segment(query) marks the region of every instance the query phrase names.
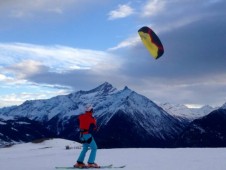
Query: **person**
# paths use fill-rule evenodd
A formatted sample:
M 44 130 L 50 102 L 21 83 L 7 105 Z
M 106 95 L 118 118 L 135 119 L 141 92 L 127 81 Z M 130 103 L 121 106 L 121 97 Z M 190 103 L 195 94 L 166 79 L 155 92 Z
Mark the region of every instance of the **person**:
M 80 138 L 82 144 L 83 142 L 83 148 L 77 160 L 77 163 L 73 166 L 77 168 L 82 168 L 86 167 L 91 168 L 100 168 L 100 167 L 95 161 L 97 149 L 97 145 L 92 134 L 97 128 L 96 125 L 96 120 L 93 116 L 93 108 L 91 105 L 87 105 L 86 108 L 85 113 L 81 114 L 78 118 L 79 120 Z M 89 147 L 90 147 L 91 151 L 89 156 L 87 165 L 85 164 L 84 163 L 85 156 L 87 152 Z

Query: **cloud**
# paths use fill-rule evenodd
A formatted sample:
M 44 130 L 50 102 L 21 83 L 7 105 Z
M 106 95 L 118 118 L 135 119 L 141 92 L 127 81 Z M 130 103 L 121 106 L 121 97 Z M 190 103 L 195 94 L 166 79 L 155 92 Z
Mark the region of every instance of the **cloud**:
M 62 85 L 66 87 L 70 86 L 74 87 L 74 84 L 79 84 L 78 82 L 82 79 L 97 79 L 97 77 L 101 75 L 105 75 L 106 73 L 113 74 L 112 71 L 117 70 L 120 66 L 122 62 L 118 56 L 106 52 L 93 50 L 79 49 L 63 46 L 43 46 L 30 44 L 12 43 L 7 44 L 2 43 L 0 46 L 0 57 L 5 59 L 0 62 L 1 66 L 0 69 L 1 73 L 0 80 L 6 83 L 10 80 L 14 82 L 24 81 L 29 82 L 40 83 L 40 87 L 44 84 L 55 85 L 51 88 L 55 88 L 56 85 Z
M 14 91 L 13 93 L 4 94 L 0 94 L 0 107 L 3 107 L 15 105 L 19 105 L 23 103 L 24 101 L 29 100 L 45 99 L 49 99 L 50 97 L 54 97 L 57 95 L 64 95 L 69 93 L 69 91 L 68 90 L 58 89 L 42 88 L 38 88 L 34 86 L 29 86 L 29 85 L 17 87 L 16 88 L 14 84 Z M 8 90 L 9 88 L 13 88 L 13 87 L 6 86 L 1 89 Z M 29 92 L 26 92 L 27 91 Z
M 12 78 L 5 76 L 7 75 L 1 74 L 0 75 L 0 82 L 8 82 L 12 81 Z
M 62 72 L 71 70 L 76 69 L 88 69 L 93 66 L 101 62 L 110 60 L 115 56 L 112 54 L 101 51 L 99 51 L 84 49 L 80 49 L 57 45 L 53 46 L 43 46 L 30 44 L 14 43 L 0 43 L 0 56 L 5 59 L 1 60 L 1 65 L 8 65 L 17 64 L 16 68 L 19 67 L 18 63 L 20 63 L 20 67 L 23 68 L 23 66 L 26 62 L 30 62 L 31 65 L 36 67 L 41 65 L 49 67 L 50 71 L 57 72 Z
M 73 6 L 73 10 L 77 12 L 81 11 L 81 9 L 84 9 L 91 4 L 99 3 L 100 2 L 94 0 L 90 2 L 89 0 L 77 1 L 79 0 L 68 0 L 64 1 L 60 0 L 34 0 L 30 1 L 24 0 L 9 0 L 5 1 L 0 1 L 0 11 L 1 17 L 16 18 L 16 19 L 21 18 L 19 19 L 26 18 L 31 18 L 39 16 L 42 14 L 45 14 L 45 17 L 52 14 L 58 16 L 64 14 L 67 10 L 71 10 Z
M 122 18 L 128 17 L 129 16 L 133 14 L 134 13 L 134 9 L 127 4 L 123 4 L 125 5 L 118 5 L 118 8 L 115 10 L 110 11 L 108 15 L 109 15 L 109 18 L 107 19 L 112 20 Z
M 26 99 L 28 100 L 28 98 L 23 98 L 25 97 L 21 94 L 19 95 L 14 94 L 10 94 L 8 95 L 0 95 L 1 99 L 0 100 L 0 109 L 1 107 L 5 107 L 9 106 L 22 104 Z M 31 97 L 30 95 L 29 97 Z
M 1 5 L 0 9 L 9 15 L 8 16 L 8 17 L 17 18 L 21 18 L 34 16 L 32 15 L 39 12 L 48 12 L 52 13 L 61 14 L 65 7 L 70 4 L 72 3 L 72 1 L 68 1 L 64 3 L 66 4 L 60 3 L 62 2 L 58 0 L 52 1 L 54 0 L 47 0 L 43 1 L 37 0 L 30 1 L 22 0 L 19 1 L 15 0 L 11 0 L 9 1 L 0 3 Z M 27 5 L 24 5 L 25 4 Z
M 222 0 L 212 0 L 204 1 L 206 0 L 201 0 L 197 2 L 175 0 L 170 1 L 166 0 L 147 0 L 141 7 L 136 14 L 140 16 L 139 17 L 140 27 L 137 27 L 137 30 L 142 26 L 146 25 L 153 29 L 157 34 L 162 34 L 166 33 L 171 34 L 169 33 L 182 27 L 196 24 L 198 22 L 206 22 L 210 18 L 216 17 L 216 22 L 218 22 L 219 18 L 225 16 L 224 9 L 226 5 Z M 130 37 L 118 43 L 116 46 L 109 48 L 109 50 L 116 50 L 124 48 L 133 47 L 138 45 L 141 43 L 139 38 L 137 32 L 130 36 Z
M 120 40 L 116 46 L 110 47 L 107 51 L 103 51 L 75 48 L 59 45 L 40 45 L 20 43 L 0 43 L 0 74 L 1 88 L 4 87 L 3 93 L 11 88 L 12 101 L 15 96 L 24 98 L 18 94 L 30 94 L 30 98 L 35 99 L 35 95 L 47 93 L 43 98 L 48 98 L 47 95 L 52 95 L 59 90 L 64 94 L 78 90 L 89 90 L 97 86 L 106 81 L 111 83 L 118 88 L 122 88 L 126 85 L 137 92 L 146 96 L 154 101 L 158 101 L 191 104 L 212 104 L 219 105 L 226 101 L 226 88 L 225 76 L 226 68 L 225 45 L 226 35 L 224 31 L 226 30 L 225 13 L 225 1 L 217 0 L 202 0 L 198 1 L 180 0 L 174 0 L 170 1 L 166 0 L 157 1 L 153 0 L 134 2 L 125 5 L 133 10 L 129 15 L 120 5 L 108 15 L 111 20 L 123 17 L 131 16 L 133 22 L 129 22 L 129 30 L 125 21 L 125 28 L 120 20 L 114 21 L 120 24 L 108 25 L 114 31 L 122 30 L 125 38 Z M 143 45 L 136 31 L 143 25 L 151 26 L 160 38 L 165 48 L 165 53 L 160 59 L 154 60 Z M 28 7 L 21 7 L 21 11 L 27 15 L 29 14 L 34 15 L 42 13 L 57 12 L 51 14 L 64 14 L 65 10 L 73 3 L 77 5 L 76 9 L 89 2 L 85 0 L 78 4 L 74 1 L 68 1 L 60 5 L 54 4 L 49 0 L 44 9 L 39 8 L 43 2 L 37 8 L 28 3 Z M 8 9 L 8 14 L 18 7 L 18 4 L 13 5 L 14 0 L 1 2 L 0 9 Z M 110 35 L 110 31 L 112 31 L 104 28 Z M 98 39 L 96 44 L 100 43 L 98 34 Z M 1 95 L 1 98 L 7 97 L 8 96 Z M 21 17 L 25 16 L 22 12 Z M 94 0 L 93 4 L 98 2 Z
M 108 51 L 113 51 L 118 50 L 122 48 L 133 47 L 137 45 L 139 42 L 140 44 L 140 37 L 137 36 L 139 35 L 131 37 L 130 37 L 127 39 L 119 43 L 117 46 L 109 48 Z
M 181 1 L 175 0 L 171 1 L 162 1 L 158 10 L 153 14 L 151 13 L 141 14 L 141 23 L 151 27 L 159 36 L 165 48 L 165 52 L 161 59 L 153 60 L 147 50 L 143 45 L 136 32 L 129 38 L 124 40 L 114 47 L 108 49 L 123 54 L 126 61 L 122 67 L 122 71 L 126 81 L 130 88 L 134 89 L 146 96 L 155 101 L 167 101 L 175 103 L 194 104 L 211 104 L 216 106 L 222 104 L 226 101 L 226 84 L 225 80 L 226 74 L 226 68 L 223 63 L 226 63 L 226 51 L 224 46 L 226 38 L 224 31 L 226 28 L 226 22 L 222 19 L 226 17 L 224 10 L 226 3 L 222 1 Z M 147 1 L 143 9 L 156 5 L 161 1 Z
M 152 16 L 157 15 L 161 12 L 165 10 L 166 5 L 166 1 L 164 0 L 149 0 L 144 6 L 142 12 L 141 11 L 141 16 L 145 17 L 149 17 Z
M 39 62 L 32 60 L 24 60 L 20 62 L 7 67 L 6 66 L 4 70 L 8 72 L 13 73 L 15 75 L 16 79 L 23 79 L 30 75 L 35 74 L 38 72 L 40 72 L 46 69 L 45 68 L 40 62 Z

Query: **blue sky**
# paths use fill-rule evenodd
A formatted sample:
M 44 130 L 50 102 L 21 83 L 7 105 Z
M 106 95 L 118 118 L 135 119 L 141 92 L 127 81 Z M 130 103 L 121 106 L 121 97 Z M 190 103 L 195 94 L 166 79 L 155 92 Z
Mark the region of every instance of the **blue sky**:
M 226 101 L 226 51 L 225 44 L 226 36 L 225 32 L 226 28 L 226 2 L 222 0 L 137 0 L 130 1 L 126 0 L 39 0 L 29 1 L 25 0 L 0 1 L 0 88 L 0 107 L 21 104 L 26 100 L 45 99 L 58 95 L 68 94 L 80 90 L 89 90 L 107 81 L 120 90 L 126 86 L 158 103 L 166 102 L 191 106 L 200 106 L 208 104 L 214 106 L 222 106 Z M 137 33 L 138 29 L 143 26 L 149 26 L 158 34 L 165 48 L 165 54 L 157 60 L 153 59 L 143 45 Z

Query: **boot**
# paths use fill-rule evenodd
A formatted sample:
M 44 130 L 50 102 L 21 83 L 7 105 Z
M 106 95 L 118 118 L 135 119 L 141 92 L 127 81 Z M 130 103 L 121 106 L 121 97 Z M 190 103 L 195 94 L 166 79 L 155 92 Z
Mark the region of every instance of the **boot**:
M 73 166 L 76 168 L 86 168 L 87 166 L 82 162 L 78 162 Z
M 100 166 L 98 164 L 94 163 L 88 163 L 87 166 L 89 168 L 100 168 Z

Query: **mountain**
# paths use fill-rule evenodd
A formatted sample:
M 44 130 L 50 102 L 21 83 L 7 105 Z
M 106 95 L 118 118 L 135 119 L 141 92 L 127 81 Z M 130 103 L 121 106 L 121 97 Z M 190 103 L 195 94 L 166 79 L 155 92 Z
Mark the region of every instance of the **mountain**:
M 99 130 L 95 135 L 99 147 L 111 148 L 118 147 L 170 147 L 175 139 L 182 132 L 185 127 L 180 121 L 169 114 L 149 99 L 137 93 L 126 87 L 122 90 L 118 90 L 108 83 L 106 82 L 96 88 L 88 91 L 80 91 L 66 95 L 58 96 L 45 100 L 26 101 L 22 105 L 15 107 L 0 109 L 0 117 L 9 117 L 26 118 L 39 124 L 43 127 L 36 127 L 37 130 L 44 128 L 46 133 L 51 135 L 51 136 L 64 138 L 78 141 L 79 136 L 79 132 L 77 119 L 78 115 L 84 112 L 84 106 L 91 103 L 94 108 L 94 115 L 97 119 Z M 20 138 L 19 131 L 17 137 L 14 141 L 28 141 L 28 139 Z M 2 140 L 6 140 L 3 137 Z M 48 137 L 48 135 L 43 136 Z
M 187 106 L 180 104 L 179 104 L 162 103 L 158 105 L 161 107 L 170 114 L 175 117 L 181 120 L 193 121 L 194 120 L 202 117 L 207 115 L 214 110 L 218 109 L 216 108 L 214 108 L 208 105 L 206 105 L 200 108 L 188 108 Z
M 0 130 L 1 128 L 0 135 L 0 147 L 11 143 L 16 143 L 24 141 L 32 141 L 36 139 L 44 138 L 48 138 L 54 136 L 54 134 L 53 134 L 48 130 L 39 122 L 34 121 L 29 119 L 25 117 L 21 117 L 19 118 L 10 119 L 6 120 L 0 119 Z
M 46 122 L 52 119 L 56 116 L 62 118 L 69 118 L 72 116 L 78 115 L 84 111 L 84 106 L 87 104 L 91 103 L 94 105 L 99 102 L 103 102 L 101 101 L 107 96 L 116 91 L 117 91 L 112 85 L 106 82 L 105 83 L 101 85 L 96 88 L 89 91 L 80 91 L 66 95 L 57 96 L 50 99 L 44 100 L 37 100 L 27 101 L 25 102 L 21 105 L 17 107 L 7 108 L 0 109 L 0 115 L 3 116 L 11 116 L 26 117 L 30 119 L 39 121 Z
M 191 122 L 191 123 L 181 135 L 176 143 L 177 146 L 181 146 L 182 148 L 183 146 L 190 147 L 226 147 L 226 125 L 225 127 L 226 121 L 226 107 L 225 103 L 222 107 L 199 119 L 197 119 Z

